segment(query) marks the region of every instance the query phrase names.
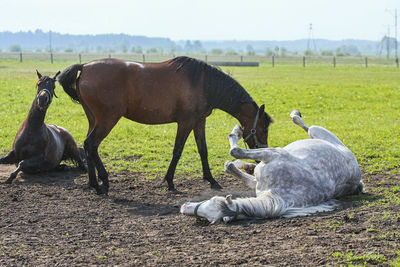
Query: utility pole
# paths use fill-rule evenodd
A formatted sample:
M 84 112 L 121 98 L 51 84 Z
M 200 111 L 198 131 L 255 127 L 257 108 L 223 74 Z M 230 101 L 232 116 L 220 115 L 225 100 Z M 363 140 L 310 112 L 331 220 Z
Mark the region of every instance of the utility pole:
M 307 50 L 311 50 L 311 43 L 313 44 L 314 48 L 314 52 L 317 52 L 316 44 L 314 38 L 312 30 L 312 23 L 310 23 L 309 26 L 309 33 L 307 45 Z
M 394 15 L 395 19 L 395 54 L 396 62 L 398 62 L 398 48 L 397 33 L 397 7 L 395 10 L 395 17 Z
M 49 32 L 49 52 L 52 53 L 52 33 L 50 29 Z
M 386 9 L 386 11 L 394 17 L 394 23 L 395 31 L 394 35 L 395 39 L 395 57 L 397 62 L 398 58 L 398 49 L 397 32 L 397 7 L 394 11 L 394 12 L 393 14 L 390 10 Z
M 388 33 L 386 39 L 387 56 L 387 59 L 389 59 L 390 53 L 390 25 L 388 25 Z

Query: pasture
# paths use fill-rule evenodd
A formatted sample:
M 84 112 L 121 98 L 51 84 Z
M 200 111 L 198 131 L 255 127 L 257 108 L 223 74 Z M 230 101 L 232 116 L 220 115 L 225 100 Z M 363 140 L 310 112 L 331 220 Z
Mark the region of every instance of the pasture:
M 270 127 L 269 146 L 281 146 L 308 136 L 290 121 L 289 114 L 294 108 L 299 109 L 307 125 L 320 125 L 330 130 L 350 148 L 360 163 L 367 194 L 343 199 L 343 210 L 304 218 L 236 222 L 230 225 L 209 226 L 203 222 L 179 215 L 179 205 L 190 199 L 203 199 L 215 194 L 201 178 L 201 165 L 192 133 L 189 138 L 177 167 L 175 182 L 180 194 L 172 194 L 166 191 L 166 184 L 162 182 L 170 160 L 176 132 L 176 124 L 144 125 L 122 119 L 102 143 L 99 152 L 110 175 L 110 196 L 97 196 L 87 185 L 87 176 L 74 169 L 65 173 L 49 173 L 41 175 L 20 175 L 12 185 L 1 185 L 0 260 L 1 265 L 19 264 L 42 265 L 96 264 L 113 265 L 147 264 L 162 265 L 216 264 L 331 265 L 340 263 L 390 265 L 400 264 L 400 211 L 400 131 L 400 77 L 398 68 L 371 65 L 367 68 L 353 65 L 340 66 L 316 65 L 305 68 L 290 64 L 273 67 L 263 63 L 258 67 L 226 67 L 222 69 L 239 81 L 259 105 L 264 104 L 275 122 Z M 3 156 L 11 147 L 16 131 L 28 112 L 36 92 L 36 67 L 42 74 L 51 75 L 76 62 L 58 61 L 54 64 L 29 60 L 22 62 L 3 60 L 0 64 L 0 152 Z M 224 188 L 219 194 L 233 193 L 237 195 L 250 194 L 240 182 L 223 173 L 223 163 L 231 159 L 227 136 L 237 121 L 222 111 L 216 110 L 207 119 L 206 132 L 211 172 Z M 46 123 L 59 125 L 68 129 L 81 147 L 89 126 L 81 106 L 72 102 L 59 85 L 55 90 L 59 98 L 54 99 L 47 113 Z M 1 165 L 0 177 L 3 182 L 14 167 Z

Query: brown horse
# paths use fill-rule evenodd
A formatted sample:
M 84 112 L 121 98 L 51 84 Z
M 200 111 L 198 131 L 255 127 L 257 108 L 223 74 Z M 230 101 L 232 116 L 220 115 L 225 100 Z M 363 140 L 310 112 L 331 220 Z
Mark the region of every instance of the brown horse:
M 206 117 L 210 115 L 214 108 L 220 109 L 237 118 L 243 127 L 245 139 L 250 148 L 267 146 L 268 126 L 272 120 L 268 114 L 264 112 L 264 105 L 259 108 L 255 102 L 239 83 L 222 71 L 214 67 L 196 59 L 185 57 L 178 57 L 162 63 L 140 63 L 111 59 L 96 60 L 85 64 L 75 64 L 65 69 L 58 78 L 59 82 L 70 97 L 82 105 L 89 122 L 89 130 L 84 144 L 88 165 L 89 185 L 95 188 L 99 194 L 108 192 L 108 175 L 98 153 L 98 147 L 122 116 L 137 122 L 147 124 L 159 124 L 177 122 L 178 125 L 172 159 L 165 177 L 169 190 L 174 190 L 173 177 L 189 133 L 193 130 L 198 149 L 201 159 L 204 179 L 210 182 L 212 188 L 217 189 L 221 188 L 217 181 L 213 178 L 209 168 L 205 132 Z M 99 177 L 103 182 L 103 186 L 99 186 L 96 176 L 96 168 Z
M 54 95 L 55 97 L 55 84 L 56 78 L 60 71 L 52 78 L 47 76 L 43 76 L 37 71 L 38 79 L 37 86 L 37 93 L 27 117 L 19 128 L 14 141 L 12 149 L 6 156 L 0 159 L 0 164 L 18 164 L 17 168 L 6 181 L 6 183 L 11 183 L 20 171 L 28 173 L 39 173 L 37 172 L 52 170 L 58 167 L 62 159 L 71 159 L 75 161 L 81 169 L 86 170 L 86 166 L 82 158 L 78 148 L 71 134 L 64 128 L 54 125 L 46 125 L 44 121 L 47 109 L 51 103 Z

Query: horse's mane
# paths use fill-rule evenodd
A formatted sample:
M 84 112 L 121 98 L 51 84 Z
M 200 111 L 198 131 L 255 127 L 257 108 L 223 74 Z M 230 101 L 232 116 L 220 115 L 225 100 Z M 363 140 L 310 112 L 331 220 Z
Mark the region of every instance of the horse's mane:
M 197 88 L 203 80 L 203 86 L 206 98 L 211 108 L 218 108 L 225 111 L 234 116 L 238 114 L 240 110 L 240 106 L 244 103 L 253 103 L 258 107 L 253 99 L 239 83 L 233 78 L 221 70 L 202 61 L 197 59 L 183 56 L 177 57 L 168 61 L 168 63 L 175 68 L 177 72 L 182 71 L 187 75 L 191 83 L 192 87 Z
M 240 208 L 239 214 L 244 215 L 248 217 L 265 218 L 279 217 L 279 216 L 284 214 L 288 208 L 288 206 L 282 198 L 277 195 L 271 194 L 265 194 L 260 197 L 240 198 L 235 199 L 236 203 Z M 223 198 L 216 200 L 216 204 L 219 209 L 222 213 L 222 217 L 227 216 L 234 217 L 236 212 L 231 210 L 226 202 Z

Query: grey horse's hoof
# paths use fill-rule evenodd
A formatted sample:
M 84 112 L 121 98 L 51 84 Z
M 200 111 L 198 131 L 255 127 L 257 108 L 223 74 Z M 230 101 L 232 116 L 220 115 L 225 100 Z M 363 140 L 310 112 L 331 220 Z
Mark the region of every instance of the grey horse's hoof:
M 292 118 L 295 116 L 297 116 L 302 117 L 300 111 L 299 111 L 295 109 L 295 110 L 292 111 L 290 115 L 291 119 Z

